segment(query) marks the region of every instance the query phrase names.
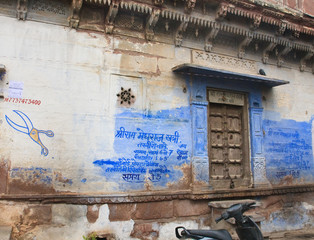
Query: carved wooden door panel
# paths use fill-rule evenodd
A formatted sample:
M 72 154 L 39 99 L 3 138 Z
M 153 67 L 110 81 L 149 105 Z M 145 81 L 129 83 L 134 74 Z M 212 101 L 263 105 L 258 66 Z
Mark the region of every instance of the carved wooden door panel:
M 214 91 L 213 90 L 209 92 L 209 150 L 210 168 L 210 175 L 212 184 L 214 188 L 232 188 L 240 186 L 247 185 L 250 173 L 248 168 L 249 164 L 247 156 L 248 156 L 247 139 L 244 135 L 248 132 L 245 126 L 247 123 L 244 118 L 245 106 L 244 95 L 231 95 L 227 93 Z M 240 101 L 234 101 L 234 97 L 243 99 Z M 243 151 L 247 151 L 244 155 Z

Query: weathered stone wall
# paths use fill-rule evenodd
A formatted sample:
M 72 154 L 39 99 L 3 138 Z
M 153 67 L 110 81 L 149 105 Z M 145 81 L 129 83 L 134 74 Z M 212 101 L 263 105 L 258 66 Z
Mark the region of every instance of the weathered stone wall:
M 0 63 L 6 65 L 6 74 L 2 82 L 4 97 L 0 103 L 0 134 L 1 138 L 0 159 L 0 195 L 7 198 L 0 205 L 0 225 L 11 226 L 13 239 L 80 239 L 93 232 L 118 239 L 174 239 L 174 227 L 180 225 L 193 228 L 216 228 L 212 221 L 220 210 L 208 208 L 208 200 L 175 200 L 166 198 L 162 201 L 148 200 L 141 202 L 81 205 L 16 201 L 19 197 L 28 198 L 53 195 L 67 197 L 80 194 L 89 196 L 119 194 L 126 199 L 128 194 L 151 193 L 161 190 L 170 192 L 191 191 L 193 180 L 191 157 L 193 142 L 192 137 L 190 99 L 199 86 L 205 92 L 207 86 L 225 88 L 221 82 L 209 84 L 205 78 L 192 79 L 171 73 L 172 67 L 184 63 L 191 63 L 192 49 L 156 42 L 152 43 L 135 38 L 72 30 L 63 27 L 30 21 L 20 22 L 12 18 L 0 17 L 1 39 Z M 313 183 L 313 161 L 312 122 L 314 111 L 312 104 L 313 88 L 313 75 L 309 72 L 301 72 L 296 68 L 279 68 L 273 64 L 265 65 L 253 53 L 248 53 L 247 57 L 256 61 L 257 69 L 264 68 L 267 76 L 290 81 L 289 85 L 264 90 L 247 87 L 253 102 L 259 102 L 264 109 L 263 115 L 264 137 L 263 150 L 265 154 L 268 182 L 275 186 Z M 261 226 L 264 232 L 269 232 L 304 229 L 313 227 L 313 193 L 260 197 L 261 207 L 255 211 L 262 220 Z M 146 142 L 141 140 L 142 133 L 152 133 L 159 153 L 148 152 Z M 38 130 L 52 132 L 38 132 L 40 139 L 28 134 L 32 127 Z M 232 84 L 229 88 L 241 90 L 239 84 Z M 161 145 L 161 136 L 167 145 Z M 149 161 L 154 156 L 154 164 Z M 11 196 L 15 201 L 7 201 Z
M 25 193 L 88 192 L 106 192 L 131 190 L 130 186 L 136 189 L 144 189 L 145 173 L 142 165 L 152 157 L 157 158 L 157 151 L 164 151 L 158 155 L 158 163 L 149 167 L 156 175 L 152 182 L 160 182 L 160 173 L 167 174 L 169 166 L 165 162 L 178 167 L 158 185 L 165 187 L 167 183 L 176 182 L 183 178 L 182 182 L 189 181 L 180 172 L 180 167 L 186 168 L 187 160 L 190 151 L 188 94 L 182 90 L 187 87 L 186 82 L 171 74 L 171 67 L 180 62 L 186 61 L 187 57 L 179 59 L 186 50 L 163 44 L 142 43 L 132 38 L 105 37 L 101 34 L 79 32 L 55 26 L 29 22 L 22 23 L 6 18 L 2 18 L 4 38 L 1 43 L 4 49 L 1 58 L 5 63 L 7 71 L 5 79 L 5 97 L 1 102 L 2 132 L 4 141 L 2 159 L 3 173 L 10 165 L 9 176 L 2 175 L 7 181 L 7 188 L 2 187 L 4 193 L 20 194 Z M 138 185 L 135 178 L 131 185 L 119 186 L 114 173 L 119 173 L 119 180 L 125 171 L 110 165 L 113 161 L 117 162 L 122 158 L 134 158 L 136 163 L 125 165 L 134 171 L 141 174 Z M 137 158 L 137 151 L 147 150 L 147 146 L 138 146 L 146 141 L 139 138 L 142 132 L 154 133 L 158 146 L 151 149 L 156 151 Z M 43 133 L 39 133 L 42 146 L 28 135 L 23 119 L 28 119 L 28 124 L 39 130 L 51 130 L 54 135 L 49 137 Z M 130 101 L 121 103 L 122 87 L 134 97 Z M 137 133 L 136 137 L 123 135 L 122 129 Z M 183 158 L 177 163 L 178 149 L 182 149 Z M 14 91 L 19 91 L 23 98 L 14 98 Z M 11 86 L 20 83 L 20 89 L 16 90 Z M 164 138 L 166 145 L 162 145 L 160 138 Z M 169 123 L 165 123 L 160 119 L 168 119 Z M 105 176 L 106 166 L 110 169 Z M 25 127 L 18 128 L 15 123 Z
M 216 229 L 227 228 L 236 240 L 236 234 L 234 230 L 234 226 L 223 222 L 215 225 L 214 220 L 227 205 L 219 204 L 214 208 L 210 208 L 207 201 L 176 200 L 172 201 L 137 203 L 130 203 L 95 205 L 47 204 L 10 202 L 2 201 L 0 205 L 1 214 L 0 221 L 0 226 L 10 226 L 11 239 L 29 240 L 34 238 L 46 240 L 55 238 L 68 239 L 81 239 L 92 234 L 109 239 L 160 239 L 176 239 L 174 232 L 175 227 L 184 226 L 188 228 Z M 284 196 L 270 196 L 259 200 L 260 207 L 248 213 L 260 224 L 265 237 L 272 239 L 297 239 L 312 238 L 314 234 L 311 230 L 313 226 L 313 193 Z
M 134 38 L 113 36 L 69 30 L 61 27 L 33 22 L 19 22 L 9 18 L 1 17 L 3 29 L 1 60 L 6 66 L 7 70 L 3 87 L 5 93 L 1 103 L 1 131 L 3 140 L 1 154 L 1 192 L 8 194 L 42 194 L 66 192 L 82 193 L 124 192 L 136 190 L 189 190 L 191 182 L 190 158 L 192 149 L 190 104 L 189 97 L 198 89 L 205 90 L 208 86 L 219 88 L 223 86 L 218 82 L 210 83 L 203 78 L 192 80 L 173 74 L 171 68 L 182 63 L 189 63 L 193 57 L 189 48 L 176 48 L 172 45 L 146 42 Z M 264 108 L 263 118 L 264 132 L 263 150 L 268 166 L 268 176 L 271 183 L 277 184 L 286 176 L 292 176 L 297 179 L 293 183 L 309 183 L 313 182 L 312 123 L 313 109 L 311 104 L 313 91 L 312 73 L 257 63 L 257 69 L 262 68 L 266 71 L 267 76 L 290 81 L 289 85 L 261 91 L 252 87 L 243 88 L 237 83 L 227 86 L 235 90 L 250 91 L 250 101 L 257 103 Z M 51 130 L 53 135 L 38 132 L 39 140 L 34 139 L 27 133 L 32 127 L 39 130 Z M 122 94 L 130 93 L 130 100 L 122 101 Z M 217 62 L 223 68 L 230 67 L 222 62 Z M 252 54 L 247 57 L 256 57 Z

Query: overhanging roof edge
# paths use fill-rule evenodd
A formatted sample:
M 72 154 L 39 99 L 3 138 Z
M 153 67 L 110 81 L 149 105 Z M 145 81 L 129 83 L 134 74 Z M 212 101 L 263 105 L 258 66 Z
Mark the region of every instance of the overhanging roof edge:
M 219 77 L 223 78 L 228 79 L 243 81 L 255 83 L 258 83 L 269 87 L 273 87 L 281 85 L 287 84 L 290 82 L 289 81 L 266 77 L 257 75 L 253 75 L 242 73 L 238 73 L 225 70 L 216 69 L 199 65 L 195 64 L 185 63 L 176 66 L 172 68 L 172 71 L 176 73 L 181 73 L 185 74 L 198 75 L 210 77 Z

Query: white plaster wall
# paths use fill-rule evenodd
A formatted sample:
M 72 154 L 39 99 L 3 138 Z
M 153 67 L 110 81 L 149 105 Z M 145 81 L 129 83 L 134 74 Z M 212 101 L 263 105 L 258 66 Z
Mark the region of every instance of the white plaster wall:
M 92 163 L 96 159 L 111 158 L 114 154 L 113 145 L 115 129 L 115 122 L 114 115 L 122 110 L 117 105 L 117 95 L 122 85 L 126 87 L 130 86 L 137 94 L 137 100 L 131 108 L 141 111 L 148 109 L 155 111 L 188 105 L 188 99 L 182 91 L 185 86 L 184 80 L 171 72 L 171 68 L 181 61 L 187 61 L 184 57 L 189 51 L 165 44 L 137 42 L 133 39 L 116 37 L 99 33 L 90 33 L 78 31 L 65 27 L 29 21 L 21 21 L 11 18 L 0 16 L 1 39 L 0 63 L 6 66 L 7 71 L 5 82 L 2 86 L 5 98 L 9 96 L 9 82 L 23 82 L 22 99 L 41 100 L 41 105 L 26 104 L 0 101 L 0 128 L 1 134 L 0 151 L 0 158 L 11 161 L 11 168 L 26 168 L 35 167 L 48 169 L 61 174 L 63 179 L 71 179 L 72 185 L 53 181 L 54 190 L 81 192 L 99 192 L 110 191 L 115 188 L 116 183 L 97 175 L 97 170 Z M 10 127 L 6 121 L 4 116 L 21 125 L 25 124 L 13 110 L 19 110 L 26 114 L 31 120 L 35 128 L 39 130 L 51 130 L 55 133 L 52 139 L 40 133 L 40 138 L 49 151 L 47 156 L 40 155 L 41 148 L 26 134 L 21 133 Z M 80 181 L 87 180 L 89 184 L 85 184 Z
M 262 65 L 262 63 L 259 67 L 264 69 L 268 77 L 289 81 L 291 83 L 284 85 L 274 87 L 270 89 L 264 89 L 263 94 L 265 98 L 263 102 L 263 106 L 265 111 L 276 112 L 277 115 L 273 114 L 265 115 L 265 117 L 275 120 L 279 120 L 281 118 L 286 119 L 290 119 L 298 121 L 310 121 L 314 113 L 314 106 L 312 97 L 314 93 L 314 75 L 310 72 L 301 72 L 297 69 L 282 68 L 272 65 Z

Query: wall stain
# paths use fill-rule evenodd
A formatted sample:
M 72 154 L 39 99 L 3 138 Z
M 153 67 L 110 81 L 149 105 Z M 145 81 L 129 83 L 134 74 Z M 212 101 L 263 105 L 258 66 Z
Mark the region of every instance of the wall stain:
M 12 230 L 12 234 L 11 239 L 36 239 L 33 236 L 32 230 L 33 230 L 39 225 L 51 224 L 52 216 L 52 212 L 51 205 L 29 205 L 28 207 L 24 209 L 18 220 L 15 222 Z
M 185 163 L 180 166 L 176 167 L 173 168 L 175 169 L 179 169 L 181 170 L 183 174 L 182 178 L 178 180 L 179 181 L 174 183 L 170 182 L 167 185 L 169 189 L 174 190 L 188 189 L 191 187 L 192 179 L 192 168 L 190 164 L 187 164 Z
M 35 183 L 37 182 L 33 180 L 29 181 L 30 182 L 14 179 L 9 182 L 8 191 L 9 194 L 49 194 L 56 193 L 55 189 L 53 187 L 43 183 Z

